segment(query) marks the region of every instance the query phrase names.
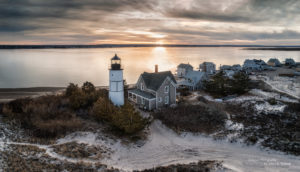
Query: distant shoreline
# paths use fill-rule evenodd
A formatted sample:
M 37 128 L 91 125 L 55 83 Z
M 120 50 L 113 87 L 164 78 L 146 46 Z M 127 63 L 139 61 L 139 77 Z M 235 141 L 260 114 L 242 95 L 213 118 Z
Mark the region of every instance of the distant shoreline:
M 194 45 L 188 44 L 190 45 L 184 44 L 166 44 L 162 45 L 154 44 L 100 44 L 96 45 L 0 45 L 0 49 L 62 49 L 83 48 L 124 48 L 145 47 L 188 47 L 239 47 L 243 48 L 243 47 L 248 50 L 271 50 L 292 51 L 300 51 L 300 46 L 277 46 L 257 45 Z
M 281 51 L 300 51 L 300 47 L 257 47 L 255 48 L 244 48 L 244 50 L 266 50 Z

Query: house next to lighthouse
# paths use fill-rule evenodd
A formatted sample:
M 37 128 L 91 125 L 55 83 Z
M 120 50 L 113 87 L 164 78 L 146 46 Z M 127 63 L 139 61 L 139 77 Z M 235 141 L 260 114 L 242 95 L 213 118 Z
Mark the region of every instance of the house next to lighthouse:
M 145 72 L 141 74 L 136 84 L 136 89 L 129 90 L 128 93 L 128 99 L 136 104 L 141 108 L 149 110 L 157 109 L 162 107 L 169 106 L 173 104 L 176 104 L 176 81 L 173 75 L 170 71 L 158 72 L 157 65 L 154 73 L 151 73 Z
M 112 102 L 113 104 L 117 106 L 121 106 L 124 105 L 124 85 L 123 74 L 123 70 L 121 66 L 121 59 L 115 54 L 116 55 L 112 58 L 111 59 L 111 65 L 109 71 L 109 98 Z

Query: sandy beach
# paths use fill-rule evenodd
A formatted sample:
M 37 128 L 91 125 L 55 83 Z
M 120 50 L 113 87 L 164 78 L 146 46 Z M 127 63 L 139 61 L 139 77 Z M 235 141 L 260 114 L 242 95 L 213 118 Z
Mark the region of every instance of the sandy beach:
M 15 99 L 27 97 L 36 97 L 44 95 L 49 95 L 58 94 L 62 92 L 65 88 L 63 87 L 33 87 L 31 88 L 0 88 L 0 103 L 7 102 Z

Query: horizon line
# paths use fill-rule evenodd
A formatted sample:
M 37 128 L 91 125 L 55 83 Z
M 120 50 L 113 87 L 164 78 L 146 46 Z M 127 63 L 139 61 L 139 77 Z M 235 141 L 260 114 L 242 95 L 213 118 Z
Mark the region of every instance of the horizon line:
M 35 49 L 58 48 L 120 48 L 125 47 L 123 48 L 130 47 L 243 47 L 256 48 L 254 47 L 263 48 L 299 48 L 300 46 L 300 45 L 260 45 L 254 44 L 248 45 L 240 44 L 242 45 L 236 44 L 0 44 L 0 49 L 32 49 L 37 48 Z

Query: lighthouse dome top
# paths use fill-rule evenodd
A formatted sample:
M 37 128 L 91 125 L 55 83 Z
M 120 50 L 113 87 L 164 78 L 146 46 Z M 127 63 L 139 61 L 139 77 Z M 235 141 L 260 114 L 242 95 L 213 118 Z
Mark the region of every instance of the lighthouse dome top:
M 113 58 L 110 60 L 121 60 L 117 55 L 116 53 Z

